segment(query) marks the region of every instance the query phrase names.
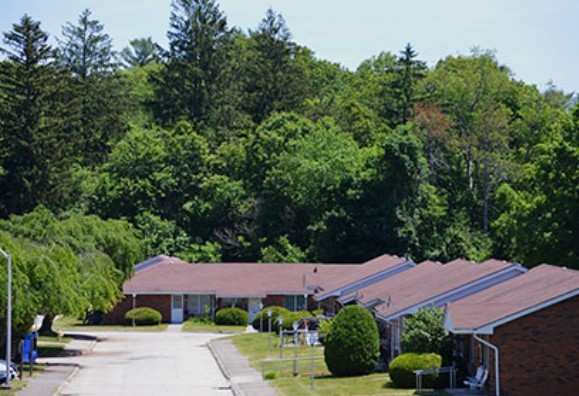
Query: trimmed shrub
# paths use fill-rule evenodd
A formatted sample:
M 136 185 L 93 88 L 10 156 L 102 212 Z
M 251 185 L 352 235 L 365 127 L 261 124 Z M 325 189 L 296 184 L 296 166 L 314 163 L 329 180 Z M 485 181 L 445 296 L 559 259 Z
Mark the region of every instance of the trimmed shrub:
M 248 312 L 244 310 L 239 308 L 232 307 L 230 308 L 224 308 L 216 312 L 215 321 L 216 325 L 237 325 L 242 326 L 247 325 L 249 320 L 249 316 Z
M 353 305 L 342 308 L 334 319 L 325 341 L 324 357 L 328 368 L 333 375 L 339 377 L 361 375 L 372 372 L 376 365 L 379 355 L 379 333 L 375 320 L 367 309 L 357 305 Z
M 402 388 L 414 388 L 416 384 L 416 378 L 414 372 L 416 370 L 436 368 L 440 368 L 442 363 L 442 358 L 440 355 L 433 353 L 417 354 L 419 353 L 404 353 L 393 359 L 389 366 L 389 375 L 395 386 Z M 437 374 L 423 376 L 423 387 L 434 387 L 438 376 Z
M 290 311 L 283 307 L 277 306 L 270 306 L 266 307 L 255 315 L 252 324 L 253 328 L 258 331 L 260 330 L 260 319 L 263 315 L 263 320 L 262 324 L 264 333 L 268 331 L 268 319 L 267 312 L 270 308 L 272 312 L 272 329 L 275 329 L 275 324 L 278 317 L 279 316 Z
M 134 317 L 135 324 L 140 326 L 153 325 L 159 325 L 162 321 L 162 316 L 160 312 L 152 308 L 148 307 L 138 307 L 140 308 L 131 309 L 125 313 L 125 324 L 132 325 Z
M 272 326 L 275 332 L 279 334 L 279 318 L 283 316 L 283 329 L 287 331 L 288 330 L 293 330 L 293 323 L 297 321 L 298 322 L 303 318 L 311 318 L 312 314 L 308 311 L 287 311 L 280 314 Z

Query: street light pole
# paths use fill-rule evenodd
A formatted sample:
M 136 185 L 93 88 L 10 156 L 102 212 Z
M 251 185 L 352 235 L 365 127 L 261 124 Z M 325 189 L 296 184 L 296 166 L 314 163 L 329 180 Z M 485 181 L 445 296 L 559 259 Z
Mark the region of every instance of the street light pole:
M 260 319 L 260 336 L 262 335 L 263 331 L 263 308 L 264 306 L 262 302 L 260 302 L 259 307 L 260 313 L 259 311 Z
M 294 336 L 294 349 L 293 370 L 293 376 L 297 376 L 298 375 L 297 364 L 297 352 L 298 342 L 297 331 L 299 327 L 299 322 L 295 321 L 292 326 L 294 331 L 293 338 Z
M 135 327 L 135 321 L 136 311 L 135 313 L 136 305 L 136 294 L 134 293 L 132 294 L 133 302 L 132 300 L 133 305 L 132 310 L 132 326 Z
M 2 388 L 7 389 L 11 389 L 11 345 L 12 307 L 12 291 L 11 293 L 12 282 L 11 256 L 7 253 L 4 250 L 0 249 L 0 254 L 7 258 L 7 299 L 6 340 L 6 380 L 2 387 Z
M 282 316 L 279 316 L 278 322 L 279 324 L 279 328 L 280 334 L 279 341 L 280 355 L 280 359 L 284 358 L 283 357 L 283 324 L 284 320 Z
M 272 310 L 270 309 L 269 308 L 267 312 L 268 318 L 268 347 L 271 348 L 271 322 Z
M 314 346 L 315 342 L 314 338 L 313 333 L 310 333 L 310 337 L 311 363 L 311 384 L 310 386 L 313 391 L 314 388 L 315 368 L 314 363 Z

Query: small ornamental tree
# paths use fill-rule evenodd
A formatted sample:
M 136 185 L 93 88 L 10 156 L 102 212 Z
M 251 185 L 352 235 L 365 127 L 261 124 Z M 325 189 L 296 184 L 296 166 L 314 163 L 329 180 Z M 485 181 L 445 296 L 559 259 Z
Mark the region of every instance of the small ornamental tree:
M 406 353 L 410 352 L 417 353 L 436 353 L 442 355 L 446 364 L 450 354 L 451 348 L 451 340 L 447 331 L 443 327 L 443 320 L 444 314 L 442 310 L 434 306 L 422 308 L 406 321 L 405 328 L 402 338 L 403 351 Z
M 376 322 L 368 310 L 360 306 L 354 305 L 342 308 L 334 319 L 325 341 L 325 348 L 324 353 L 325 361 L 330 372 L 335 376 L 339 377 L 361 375 L 369 373 L 375 368 L 379 355 L 379 334 Z

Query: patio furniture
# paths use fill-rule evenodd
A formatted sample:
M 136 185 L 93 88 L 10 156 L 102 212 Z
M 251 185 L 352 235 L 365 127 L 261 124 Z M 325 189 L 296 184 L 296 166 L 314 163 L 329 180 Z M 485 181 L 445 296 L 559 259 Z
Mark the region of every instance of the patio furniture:
M 475 377 L 470 377 L 465 380 L 464 383 L 466 385 L 472 390 L 482 390 L 488 378 L 489 371 L 487 367 L 480 366 L 477 370 Z

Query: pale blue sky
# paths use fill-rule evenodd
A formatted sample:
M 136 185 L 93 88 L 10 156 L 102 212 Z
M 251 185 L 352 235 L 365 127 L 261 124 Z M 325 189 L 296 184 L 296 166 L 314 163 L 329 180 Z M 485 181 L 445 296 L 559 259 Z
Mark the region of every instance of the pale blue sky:
M 449 55 L 468 54 L 473 46 L 495 50 L 498 61 L 508 66 L 518 78 L 544 89 L 549 80 L 567 92 L 579 92 L 579 0 L 418 0 L 220 0 L 220 7 L 228 17 L 229 25 L 244 29 L 255 29 L 270 6 L 284 16 L 295 41 L 313 50 L 318 58 L 337 62 L 353 70 L 364 60 L 383 51 L 399 52 L 409 41 L 419 53 L 419 57 L 432 66 L 440 59 Z M 171 0 L 3 0 L 0 6 L 0 31 L 5 32 L 26 13 L 42 23 L 41 27 L 53 36 L 60 36 L 62 25 L 69 21 L 75 23 L 83 8 L 91 8 L 94 18 L 102 22 L 119 50 L 132 38 L 148 36 L 165 46 Z

